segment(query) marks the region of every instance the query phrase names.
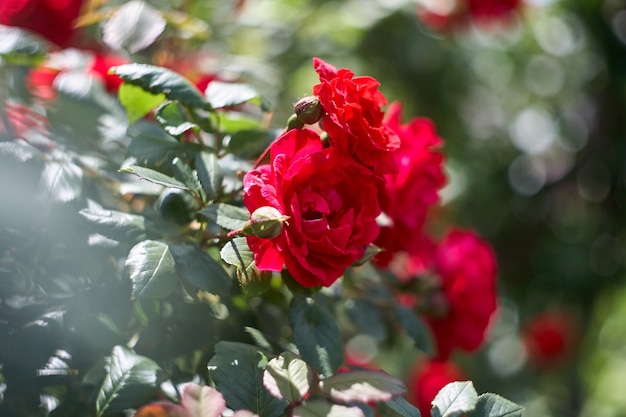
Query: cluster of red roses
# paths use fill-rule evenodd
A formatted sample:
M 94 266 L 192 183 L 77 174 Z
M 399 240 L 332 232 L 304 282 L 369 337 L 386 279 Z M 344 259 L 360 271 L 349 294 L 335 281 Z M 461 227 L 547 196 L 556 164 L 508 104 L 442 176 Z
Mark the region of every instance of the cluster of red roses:
M 321 82 L 313 87 L 313 102 L 319 106 L 309 124 L 319 121 L 318 128 L 298 128 L 287 130 L 275 140 L 270 149 L 270 162 L 247 173 L 244 178 L 244 202 L 251 214 L 262 207 L 273 207 L 285 219 L 282 230 L 271 237 L 248 236 L 248 243 L 255 256 L 255 264 L 261 270 L 281 271 L 284 267 L 303 287 L 330 286 L 352 265 L 363 257 L 366 247 L 373 243 L 384 250 L 373 261 L 381 268 L 390 268 L 405 282 L 419 280 L 429 284 L 419 286 L 428 290 L 415 294 L 399 294 L 399 298 L 424 315 L 433 332 L 437 347 L 437 369 L 448 369 L 451 365 L 444 365 L 454 349 L 475 350 L 483 341 L 490 320 L 496 309 L 495 279 L 496 265 L 492 249 L 472 232 L 452 229 L 438 244 L 424 232 L 428 209 L 438 201 L 438 192 L 445 182 L 442 166 L 443 156 L 435 149 L 442 144 L 430 119 L 419 118 L 402 125 L 400 104 L 391 104 L 386 115 L 382 108 L 388 102 L 378 89 L 379 83 L 371 77 L 357 76 L 347 69 L 337 69 L 315 57 L 314 66 Z
M 418 2 L 417 13 L 419 18 L 428 26 L 437 30 L 444 30 L 464 27 L 470 24 L 477 24 L 483 26 L 495 23 L 505 23 L 511 20 L 514 14 L 522 8 L 523 0 L 421 0 Z

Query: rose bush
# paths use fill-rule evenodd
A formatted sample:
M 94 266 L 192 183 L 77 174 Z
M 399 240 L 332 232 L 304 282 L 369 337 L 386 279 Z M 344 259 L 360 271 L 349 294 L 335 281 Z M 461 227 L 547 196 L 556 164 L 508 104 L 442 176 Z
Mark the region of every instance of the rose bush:
M 454 348 L 475 349 L 483 339 L 494 296 L 495 263 L 486 245 L 471 232 L 453 231 L 440 243 L 424 232 L 428 209 L 436 204 L 443 182 L 441 142 L 431 121 L 420 117 L 402 124 L 400 103 L 388 108 L 376 79 L 334 67 L 317 58 L 313 62 L 320 79 L 311 96 L 298 101 L 283 133 L 272 127 L 274 110 L 246 77 L 219 56 L 209 63 L 167 49 L 202 26 L 190 16 L 135 1 L 119 7 L 91 7 L 82 22 L 95 22 L 108 33 L 131 26 L 130 39 L 142 40 L 137 50 L 109 40 L 106 50 L 42 51 L 40 41 L 4 27 L 3 33 L 22 36 L 9 55 L 0 51 L 10 97 L 0 124 L 0 156 L 6 179 L 28 170 L 30 182 L 0 185 L 7 194 L 20 195 L 0 225 L 8 238 L 1 272 L 10 284 L 0 289 L 0 312 L 4 318 L 25 312 L 25 319 L 0 326 L 0 379 L 7 388 L 0 391 L 0 415 L 35 415 L 43 406 L 49 415 L 92 414 L 101 417 L 129 414 L 146 417 L 353 415 L 416 415 L 417 410 L 406 401 L 401 369 L 394 376 L 376 368 L 395 347 L 412 356 L 446 358 Z M 447 378 L 418 378 L 419 404 L 428 403 L 445 383 L 463 376 L 447 374 Z M 379 263 L 378 268 L 365 264 L 377 252 L 376 241 L 391 261 Z M 59 235 L 43 236 L 37 256 L 31 256 L 29 243 L 54 227 Z M 47 226 L 22 216 L 25 207 L 43 213 Z M 472 412 L 479 399 L 469 391 L 461 413 Z M 11 218 L 23 218 L 26 226 L 10 224 Z M 126 24 L 122 17 L 137 18 L 137 25 Z M 435 334 L 436 350 L 428 333 L 428 325 Z M 63 213 L 61 221 L 47 211 Z M 11 82 L 21 76 L 24 86 Z M 386 234 L 378 239 L 381 223 Z
M 323 149 L 319 134 L 309 129 L 294 129 L 282 134 L 271 147 L 270 163 L 247 173 L 244 179 L 244 203 L 251 213 L 263 206 L 272 206 L 289 218 L 285 223 L 282 233 L 273 239 L 265 239 L 253 236 L 247 238 L 250 247 L 255 254 L 255 264 L 261 270 L 279 271 L 285 266 L 295 280 L 305 287 L 329 286 L 337 280 L 349 266 L 362 257 L 367 245 L 373 242 L 379 231 L 376 219 L 380 212 L 377 193 L 380 179 L 342 152 L 332 147 Z

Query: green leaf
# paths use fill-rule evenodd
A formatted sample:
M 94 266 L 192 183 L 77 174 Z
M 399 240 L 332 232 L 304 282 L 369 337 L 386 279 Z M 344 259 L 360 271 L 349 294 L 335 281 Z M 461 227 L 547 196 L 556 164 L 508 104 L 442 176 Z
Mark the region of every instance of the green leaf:
M 195 191 L 195 194 L 199 196 L 204 196 L 204 193 L 200 183 L 196 172 L 187 164 L 180 158 L 176 157 L 172 162 L 173 171 L 174 171 L 175 178 L 185 184 L 191 190 Z
M 496 394 L 490 393 L 486 393 L 479 396 L 475 409 L 467 414 L 467 417 L 522 417 L 523 413 L 524 407 L 514 403 Z
M 134 0 L 124 4 L 116 10 L 112 17 L 106 20 L 102 26 L 102 39 L 106 45 L 115 50 L 123 49 L 133 54 L 145 49 L 155 42 L 165 29 L 166 22 L 161 13 L 142 1 Z
M 208 86 L 205 92 L 205 97 L 206 99 L 213 109 L 217 109 L 234 106 L 248 102 L 256 98 L 260 104 L 260 96 L 252 87 L 246 84 L 219 82 L 221 81 L 212 81 Z
M 115 240 L 126 242 L 136 243 L 147 239 L 146 230 L 146 224 L 147 220 L 142 216 L 116 211 L 85 208 L 78 212 L 94 225 L 98 233 Z
M 389 401 L 380 403 L 379 403 L 377 408 L 381 417 L 420 417 L 420 413 L 418 409 L 411 404 L 405 399 L 401 397 L 397 397 Z
M 305 403 L 294 408 L 292 413 L 292 417 L 364 417 L 363 411 L 357 407 L 348 407 L 341 405 L 331 403 L 326 400 L 320 399 L 318 400 L 308 401 Z
M 271 394 L 277 398 L 285 400 L 291 403 L 298 401 L 304 397 L 309 391 L 314 380 L 314 374 L 308 365 L 296 355 L 290 352 L 283 352 L 279 357 L 271 359 L 266 366 L 263 377 L 263 384 Z
M 249 114 L 236 111 L 224 111 L 216 113 L 217 120 L 220 128 L 220 132 L 224 133 L 233 134 L 237 132 L 244 131 L 256 130 L 267 133 L 267 130 L 262 130 L 262 120 L 258 118 L 252 118 Z
M 128 64 L 110 68 L 110 72 L 117 74 L 122 80 L 131 84 L 136 85 L 154 94 L 164 93 L 169 100 L 176 100 L 189 105 L 202 108 L 207 106 L 202 96 L 195 86 L 182 76 L 168 69 L 156 66 L 144 64 Z
M 152 169 L 133 165 L 127 167 L 123 167 L 119 172 L 131 173 L 141 178 L 150 182 L 172 188 L 180 189 L 186 191 L 190 190 L 190 188 L 181 182 L 174 178 L 168 176 Z
M 236 230 L 242 228 L 246 222 L 250 219 L 250 214 L 247 209 L 223 203 L 211 204 L 198 212 L 219 226 L 227 230 Z
M 263 349 L 272 351 L 272 346 L 270 342 L 266 338 L 262 332 L 255 328 L 246 326 L 244 329 L 252 338 L 257 345 Z
M 7 63 L 15 65 L 35 65 L 44 59 L 46 54 L 46 48 L 43 43 L 29 32 L 16 27 L 12 27 L 0 25 L 0 57 Z
M 221 188 L 223 179 L 223 174 L 217 156 L 214 154 L 206 152 L 201 152 L 196 155 L 195 166 L 200 181 L 209 200 L 214 200 L 218 194 Z
M 180 276 L 201 290 L 222 296 L 226 296 L 230 293 L 230 289 L 233 281 L 221 265 L 205 252 L 197 246 L 185 245 L 177 245 L 171 244 L 170 249 L 176 265 L 176 268 Z
M 388 401 L 395 397 L 403 394 L 406 390 L 404 384 L 398 379 L 382 371 L 376 370 L 358 370 L 360 371 L 343 372 L 332 376 L 322 381 L 320 384 L 321 389 L 333 399 L 342 402 L 364 402 L 362 403 Z
M 165 94 L 153 94 L 138 86 L 126 83 L 123 83 L 120 87 L 118 94 L 119 99 L 125 110 L 130 124 L 132 124 L 146 115 L 152 110 L 166 100 Z
M 250 267 L 254 262 L 254 255 L 247 243 L 247 239 L 244 237 L 237 237 L 228 242 L 222 249 L 220 253 L 222 260 L 229 264 L 244 270 Z
M 420 317 L 407 308 L 396 304 L 394 306 L 394 310 L 397 317 L 397 320 L 402 327 L 413 340 L 416 347 L 428 355 L 434 354 L 434 344 L 431 333 Z
M 133 139 L 129 145 L 126 156 L 128 158 L 134 158 L 139 164 L 153 168 L 158 168 L 162 171 L 172 160 L 176 156 L 180 157 L 193 155 L 202 149 L 201 145 L 192 143 L 180 143 L 172 137 L 168 135 L 158 126 L 148 122 L 140 121 L 130 127 L 128 133 Z
M 155 113 L 155 119 L 167 133 L 173 136 L 179 136 L 190 130 L 199 130 L 199 126 L 196 124 L 188 120 L 187 116 L 183 107 L 177 102 L 167 102 L 160 106 Z
M 261 154 L 272 142 L 277 136 L 274 131 L 258 130 L 242 130 L 236 132 L 232 135 L 228 144 L 228 150 L 232 153 L 237 155 L 242 158 L 253 158 Z
M 83 173 L 80 167 L 70 162 L 64 162 L 50 161 L 45 166 L 42 173 L 40 183 L 45 193 L 52 201 L 64 203 L 77 199 L 82 193 L 82 185 Z
M 237 278 L 246 296 L 251 297 L 258 296 L 270 288 L 273 271 L 259 271 L 254 262 L 254 253 L 250 250 L 245 237 L 237 237 L 226 243 L 220 253 L 222 259 L 227 263 L 237 267 Z
M 342 338 L 335 318 L 324 304 L 322 299 L 319 295 L 314 298 L 297 296 L 292 301 L 290 311 L 290 321 L 295 342 L 303 359 L 314 367 L 326 378 L 331 375 L 344 363 Z
M 109 362 L 107 374 L 98 395 L 96 402 L 97 415 L 101 416 L 108 413 L 118 412 L 137 407 L 149 400 L 155 391 L 159 382 L 161 369 L 156 362 L 148 358 L 141 356 L 122 346 L 114 346 Z
M 471 381 L 465 381 L 463 382 L 453 382 L 448 384 L 440 391 L 432 402 L 433 406 L 431 413 L 431 417 L 453 417 L 460 416 L 471 411 L 475 408 L 477 402 L 478 396 Z
M 139 243 L 132 248 L 127 258 L 126 263 L 132 283 L 132 298 L 144 297 L 157 298 L 165 298 L 175 289 L 177 281 L 177 277 L 174 260 L 167 244 L 159 241 L 146 240 Z
M 383 250 L 375 245 L 371 244 L 369 244 L 366 248 L 365 252 L 361 258 L 358 261 L 354 262 L 352 266 L 357 267 L 357 266 L 361 266 L 367 263 Z
M 263 372 L 268 359 L 254 346 L 241 343 L 221 341 L 215 347 L 216 354 L 208 364 L 209 374 L 216 387 L 224 396 L 228 407 L 234 410 L 241 409 L 251 410 L 261 417 L 276 417 L 281 416 L 286 407 L 287 403 L 272 396 L 263 385 Z

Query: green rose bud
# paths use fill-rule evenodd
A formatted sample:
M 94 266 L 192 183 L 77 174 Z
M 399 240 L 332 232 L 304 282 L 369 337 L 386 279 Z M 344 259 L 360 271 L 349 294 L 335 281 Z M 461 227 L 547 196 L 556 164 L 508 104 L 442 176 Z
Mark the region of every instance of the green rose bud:
M 252 297 L 260 295 L 266 291 L 271 287 L 272 271 L 261 271 L 253 264 L 244 271 L 238 268 L 237 271 L 237 278 L 242 289 L 248 297 Z
M 247 235 L 270 239 L 277 237 L 282 232 L 283 222 L 289 219 L 289 216 L 284 216 L 276 208 L 269 206 L 265 206 L 259 208 L 252 213 L 250 218 L 243 227 L 243 232 Z
M 323 110 L 318 98 L 314 96 L 308 96 L 301 99 L 296 103 L 294 107 L 295 113 L 300 121 L 306 124 L 314 124 L 320 120 L 322 116 Z

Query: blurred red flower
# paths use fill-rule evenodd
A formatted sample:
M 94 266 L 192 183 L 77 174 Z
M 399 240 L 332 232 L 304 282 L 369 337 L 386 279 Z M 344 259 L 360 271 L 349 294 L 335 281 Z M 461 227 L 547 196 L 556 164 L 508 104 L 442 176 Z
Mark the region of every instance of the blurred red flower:
M 509 17 L 511 13 L 519 9 L 522 3 L 522 0 L 467 0 L 467 10 L 470 16 L 477 21 L 483 20 L 487 20 L 501 19 Z
M 437 135 L 433 122 L 426 118 L 416 118 L 405 124 L 401 124 L 402 106 L 398 103 L 394 103 L 388 108 L 386 124 L 400 139 L 400 147 L 392 153 L 399 171 L 385 176 L 385 188 L 381 196 L 381 208 L 386 216 L 389 224 L 383 224 L 376 245 L 384 249 L 376 258 L 376 262 L 383 267 L 388 265 L 395 253 L 403 251 L 413 254 L 421 251 L 428 241 L 421 237 L 429 207 L 438 202 L 439 198 L 438 193 L 446 181 L 443 171 L 443 155 L 433 149 L 442 145 L 442 139 Z
M 490 246 L 471 231 L 452 230 L 438 246 L 435 254 L 433 271 L 439 277 L 445 303 L 426 317 L 434 335 L 437 347 L 437 358 L 446 360 L 452 351 L 457 348 L 470 352 L 478 348 L 485 339 L 489 323 L 497 308 L 496 285 L 496 258 Z
M 382 93 L 378 90 L 379 82 L 370 76 L 362 76 L 354 77 L 354 73 L 347 69 L 337 69 L 318 58 L 313 58 L 314 69 L 319 75 L 320 83 L 313 87 L 313 94 L 318 96 L 325 113 L 320 123 L 327 132 L 330 138 L 331 144 L 352 157 L 379 175 L 393 173 L 396 169 L 392 151 L 398 148 L 400 144 L 399 138 L 384 122 L 384 114 L 381 107 L 387 104 L 387 100 Z
M 103 83 L 106 90 L 112 94 L 116 94 L 123 81 L 116 75 L 108 72 L 111 67 L 130 63 L 130 61 L 120 56 L 112 54 L 106 54 L 97 52 L 94 57 L 90 67 L 89 72 L 95 77 L 100 79 Z
M 264 206 L 271 206 L 290 219 L 284 223 L 282 231 L 277 237 L 268 239 L 252 236 L 248 236 L 248 244 L 254 253 L 255 263 L 260 270 L 280 271 L 284 265 L 296 281 L 305 287 L 330 286 L 344 273 L 347 268 L 362 257 L 367 245 L 373 242 L 379 231 L 376 219 L 380 212 L 377 192 L 382 180 L 344 153 L 333 147 L 322 149 L 322 140 L 315 131 L 308 129 L 293 129 L 280 136 L 271 146 L 269 165 L 263 165 L 247 173 L 244 178 L 244 202 L 250 213 Z
M 0 24 L 10 26 L 15 26 L 30 30 L 44 37 L 62 48 L 68 47 L 71 43 L 75 31 L 74 22 L 79 16 L 83 2 L 83 0 L 0 0 Z
M 8 127 L 0 122 L 0 137 L 7 136 L 6 139 L 25 139 L 29 131 L 35 131 L 41 134 L 47 135 L 49 123 L 45 117 L 27 106 L 19 104 L 6 103 L 4 108 L 6 119 L 9 125 Z M 7 137 L 10 133 L 13 137 Z
M 407 400 L 419 408 L 422 417 L 430 417 L 431 403 L 441 389 L 451 382 L 468 380 L 464 374 L 456 365 L 451 362 L 429 361 L 420 361 L 411 371 L 407 379 Z
M 53 86 L 54 81 L 56 77 L 61 71 L 57 69 L 50 68 L 43 66 L 30 69 L 25 79 L 27 89 L 33 96 L 45 101 L 50 102 L 56 100 L 57 93 Z
M 523 4 L 523 0 L 423 0 L 418 4 L 417 11 L 418 17 L 428 26 L 436 30 L 444 30 L 466 26 L 472 23 L 478 24 L 483 26 L 493 24 L 505 23 L 509 21 L 516 12 L 521 10 Z
M 576 346 L 578 335 L 578 330 L 575 318 L 569 312 L 562 310 L 547 311 L 536 316 L 526 325 L 522 331 L 522 336 L 527 352 L 529 362 L 536 367 L 545 369 L 555 367 L 563 364 L 572 353 Z
M 84 71 L 88 72 L 91 76 L 101 81 L 105 89 L 112 94 L 117 94 L 122 81 L 117 75 L 108 73 L 109 69 L 114 66 L 130 63 L 130 61 L 118 55 L 95 52 L 93 56 L 85 55 L 90 60 L 85 67 L 79 66 L 78 70 Z M 54 87 L 54 82 L 57 76 L 62 72 L 74 70 L 74 68 L 53 68 L 43 65 L 29 70 L 25 80 L 28 91 L 34 96 L 44 101 L 51 102 L 56 99 L 57 93 Z

